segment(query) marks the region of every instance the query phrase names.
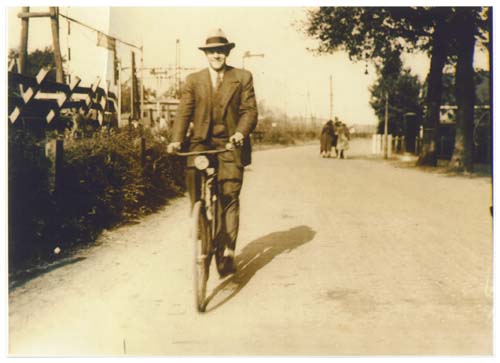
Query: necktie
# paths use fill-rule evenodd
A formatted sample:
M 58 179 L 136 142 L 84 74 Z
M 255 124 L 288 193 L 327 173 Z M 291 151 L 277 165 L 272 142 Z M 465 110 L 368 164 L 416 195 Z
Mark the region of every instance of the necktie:
M 216 85 L 215 89 L 218 90 L 221 86 L 223 80 L 222 75 L 222 73 L 217 73 L 216 84 Z

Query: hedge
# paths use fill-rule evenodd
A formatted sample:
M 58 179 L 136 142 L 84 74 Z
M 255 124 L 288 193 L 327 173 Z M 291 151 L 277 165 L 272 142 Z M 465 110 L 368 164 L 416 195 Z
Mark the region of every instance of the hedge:
M 9 224 L 9 273 L 37 260 L 53 259 L 56 246 L 64 251 L 78 245 L 91 242 L 105 229 L 134 220 L 163 206 L 167 200 L 180 194 L 184 191 L 183 177 L 184 161 L 180 158 L 166 156 L 166 144 L 165 136 L 146 134 L 146 160 L 144 166 L 141 162 L 140 138 L 124 129 L 113 133 L 97 133 L 92 138 L 77 140 L 66 140 L 64 146 L 63 188 L 55 193 L 52 189 L 51 177 L 52 161 L 44 155 L 45 141 L 36 140 L 28 131 L 12 128 L 9 132 Z

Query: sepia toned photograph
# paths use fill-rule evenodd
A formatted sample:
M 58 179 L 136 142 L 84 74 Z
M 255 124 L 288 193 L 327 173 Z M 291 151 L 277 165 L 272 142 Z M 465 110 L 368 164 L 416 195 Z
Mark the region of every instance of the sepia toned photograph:
M 5 6 L 6 70 L 7 231 L 6 356 L 10 358 L 278 356 L 365 357 L 494 357 L 493 149 L 493 6 L 384 6 L 317 6 L 143 6 L 137 2 L 132 6 L 67 5 L 63 6 Z

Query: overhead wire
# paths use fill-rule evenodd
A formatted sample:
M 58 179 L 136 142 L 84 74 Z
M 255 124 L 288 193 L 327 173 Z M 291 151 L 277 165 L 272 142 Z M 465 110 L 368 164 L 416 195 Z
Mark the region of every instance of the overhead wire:
M 76 19 L 75 19 L 63 14 L 60 14 L 61 17 L 65 18 L 70 21 L 80 25 L 98 33 L 104 34 L 105 36 L 121 43 L 129 46 L 142 51 L 142 47 L 140 47 L 129 42 L 127 42 L 116 37 L 109 35 L 104 32 L 84 23 Z

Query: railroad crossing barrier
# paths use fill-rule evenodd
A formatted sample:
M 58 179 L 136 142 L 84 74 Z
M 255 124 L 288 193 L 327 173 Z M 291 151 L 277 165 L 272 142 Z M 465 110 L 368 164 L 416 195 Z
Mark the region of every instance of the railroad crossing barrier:
M 24 75 L 12 71 L 15 67 L 11 67 L 8 73 L 8 119 L 13 127 L 20 127 L 33 130 L 37 135 L 37 131 L 41 131 L 38 136 L 43 138 L 45 134 L 45 129 L 50 125 L 59 132 L 56 140 L 49 140 L 45 146 L 46 155 L 54 160 L 55 167 L 52 173 L 53 184 L 55 193 L 62 185 L 62 172 L 64 145 L 63 131 L 67 126 L 62 120 L 64 119 L 61 114 L 63 110 L 72 110 L 77 113 L 81 113 L 89 118 L 97 120 L 102 127 L 105 113 L 117 113 L 113 102 L 116 98 L 114 94 L 99 86 L 100 78 L 88 87 L 80 86 L 81 79 L 76 76 L 70 85 L 49 80 L 48 75 L 51 69 L 47 67 L 41 68 L 35 77 Z
M 65 109 L 76 109 L 84 112 L 87 116 L 91 110 L 95 110 L 98 123 L 102 125 L 104 118 L 104 113 L 112 108 L 115 113 L 112 100 L 116 98 L 114 94 L 105 90 L 99 86 L 100 80 L 99 78 L 89 87 L 80 86 L 81 79 L 77 77 L 69 85 L 48 80 L 47 77 L 51 68 L 45 67 L 39 70 L 37 76 L 33 77 L 24 75 L 10 71 L 8 73 L 9 100 L 8 105 L 8 117 L 10 122 L 14 124 L 21 119 L 26 119 L 39 118 L 44 119 L 48 125 L 60 116 L 61 111 Z

